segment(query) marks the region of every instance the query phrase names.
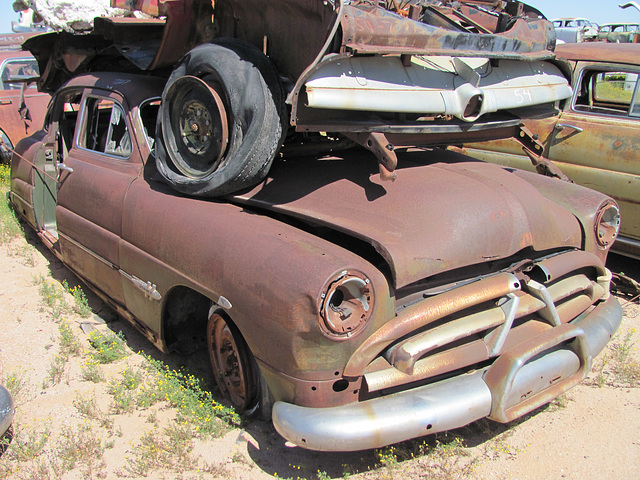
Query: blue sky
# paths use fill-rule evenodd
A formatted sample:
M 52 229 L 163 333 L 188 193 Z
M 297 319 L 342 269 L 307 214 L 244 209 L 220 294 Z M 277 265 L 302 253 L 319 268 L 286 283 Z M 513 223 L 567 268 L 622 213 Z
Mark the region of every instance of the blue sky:
M 558 17 L 567 17 L 571 16 L 584 17 L 599 24 L 603 23 L 620 22 L 636 22 L 640 23 L 640 11 L 633 8 L 621 9 L 617 6 L 627 0 L 529 0 L 528 3 L 537 8 L 550 19 Z M 11 20 L 18 20 L 18 15 L 14 12 L 12 6 L 13 0 L 0 0 L 0 33 L 10 32 L 11 28 Z

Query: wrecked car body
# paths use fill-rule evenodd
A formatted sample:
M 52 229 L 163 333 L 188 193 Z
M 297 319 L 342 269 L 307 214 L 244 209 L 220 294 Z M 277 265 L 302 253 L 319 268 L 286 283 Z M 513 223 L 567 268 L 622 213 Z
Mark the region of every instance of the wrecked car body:
M 0 36 L 0 162 L 9 163 L 13 147 L 20 139 L 33 133 L 41 128 L 49 98 L 49 94 L 38 92 L 36 85 L 38 74 L 38 65 L 36 59 L 27 51 L 20 50 L 20 45 L 30 36 L 27 34 L 8 34 Z
M 619 225 L 617 204 L 606 195 L 550 177 L 488 164 L 440 148 L 400 149 L 396 182 L 386 182 L 364 148 L 347 150 L 332 156 L 277 158 L 262 183 L 214 200 L 182 195 L 164 181 L 153 158 L 153 145 L 159 142 L 154 128 L 166 79 L 109 72 L 74 77 L 54 95 L 44 129 L 19 143 L 12 159 L 10 202 L 56 256 L 163 351 L 196 349 L 204 338 L 216 380 L 224 396 L 239 410 L 255 409 L 271 417 L 276 430 L 288 441 L 305 448 L 324 451 L 349 451 L 373 448 L 461 426 L 485 417 L 505 423 L 545 404 L 582 380 L 621 322 L 620 303 L 609 294 L 610 272 L 603 266 Z
M 198 196 L 218 196 L 257 184 L 266 175 L 274 158 L 282 151 L 291 152 L 299 144 L 316 144 L 329 153 L 338 145 L 355 142 L 371 151 L 384 178 L 393 181 L 397 160 L 394 150 L 400 147 L 446 145 L 456 138 L 473 140 L 519 136 L 520 117 L 556 113 L 552 103 L 571 96 L 568 67 L 554 58 L 555 33 L 551 24 L 535 9 L 518 1 L 496 2 L 477 0 L 461 2 L 388 4 L 368 1 L 279 0 L 265 3 L 255 0 L 219 0 L 213 8 L 209 0 L 112 0 L 111 5 L 129 12 L 139 11 L 153 18 L 96 18 L 90 35 L 71 35 L 65 32 L 45 35 L 26 43 L 39 60 L 42 73 L 40 88 L 52 92 L 73 75 L 94 71 L 152 72 L 167 79 L 157 130 L 157 164 L 164 179 L 180 192 Z
M 577 183 L 595 189 L 613 197 L 620 206 L 622 219 L 621 232 L 613 247 L 615 252 L 640 259 L 640 158 L 637 139 L 640 123 L 637 105 L 639 92 L 638 81 L 640 70 L 640 45 L 599 43 L 561 45 L 556 48 L 557 55 L 570 61 L 574 71 L 573 81 L 574 95 L 563 104 L 560 116 L 541 119 L 524 119 L 523 123 L 532 134 L 539 136 L 543 149 L 543 156 L 550 159 L 570 178 Z M 517 143 L 510 140 L 497 140 L 489 142 L 467 144 L 466 152 L 475 157 L 507 166 L 531 170 L 531 164 Z

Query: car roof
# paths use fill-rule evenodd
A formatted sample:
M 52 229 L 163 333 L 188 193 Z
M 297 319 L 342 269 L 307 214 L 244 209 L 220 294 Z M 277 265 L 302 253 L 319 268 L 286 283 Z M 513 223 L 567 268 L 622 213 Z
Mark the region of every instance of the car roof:
M 20 58 L 27 58 L 35 60 L 35 59 L 30 52 L 22 50 L 7 50 L 0 48 L 0 61 L 4 61 L 5 59 Z
M 102 88 L 106 90 L 119 92 L 129 101 L 131 105 L 136 105 L 147 99 L 161 96 L 166 80 L 162 78 L 152 76 L 113 72 L 95 72 L 74 77 L 67 82 L 64 87 Z
M 583 42 L 581 43 L 570 43 L 560 44 L 556 46 L 555 52 L 557 56 L 568 60 L 597 61 L 612 63 L 619 63 L 636 65 L 640 65 L 640 44 L 630 43 Z

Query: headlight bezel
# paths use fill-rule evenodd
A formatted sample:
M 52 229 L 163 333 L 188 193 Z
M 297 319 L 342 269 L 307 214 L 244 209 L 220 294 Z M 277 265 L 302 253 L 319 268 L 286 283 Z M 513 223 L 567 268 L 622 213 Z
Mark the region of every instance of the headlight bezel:
M 345 269 L 333 276 L 324 285 L 318 304 L 318 322 L 320 329 L 324 335 L 334 340 L 347 340 L 352 338 L 363 330 L 371 316 L 374 308 L 375 294 L 372 284 L 368 277 L 358 270 Z M 345 318 L 344 313 L 349 313 Z
M 613 202 L 609 201 L 602 204 L 596 213 L 594 225 L 594 233 L 597 244 L 603 248 L 609 248 L 614 242 L 618 236 L 620 228 L 620 211 L 618 205 Z

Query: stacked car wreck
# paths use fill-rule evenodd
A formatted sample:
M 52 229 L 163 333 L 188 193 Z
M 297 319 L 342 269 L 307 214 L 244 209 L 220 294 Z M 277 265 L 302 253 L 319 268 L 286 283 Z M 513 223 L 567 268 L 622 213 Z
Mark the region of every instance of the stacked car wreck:
M 218 388 L 235 407 L 271 413 L 276 430 L 286 439 L 307 449 L 340 451 L 372 448 L 464 425 L 485 416 L 505 423 L 546 403 L 582 380 L 622 320 L 620 305 L 609 294 L 610 274 L 603 264 L 619 227 L 618 207 L 609 197 L 559 179 L 563 175 L 540 155 L 540 144 L 521 127 L 522 117 L 556 114 L 555 102 L 571 96 L 567 68 L 553 57 L 554 31 L 540 13 L 518 2 L 462 2 L 449 5 L 355 2 L 217 0 L 214 5 L 195 1 L 145 2 L 145 13 L 167 16 L 166 20 L 96 19 L 92 35 L 51 34 L 26 42 L 40 63 L 41 89 L 57 90 L 43 131 L 19 143 L 13 158 L 11 202 L 58 256 L 163 350 L 198 348 L 193 338 L 205 338 Z M 438 147 L 457 142 L 506 137 L 519 137 L 541 175 L 478 162 Z M 114 0 L 112 7 L 137 7 Z

